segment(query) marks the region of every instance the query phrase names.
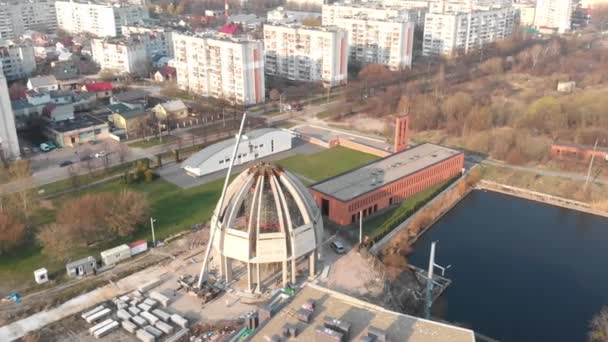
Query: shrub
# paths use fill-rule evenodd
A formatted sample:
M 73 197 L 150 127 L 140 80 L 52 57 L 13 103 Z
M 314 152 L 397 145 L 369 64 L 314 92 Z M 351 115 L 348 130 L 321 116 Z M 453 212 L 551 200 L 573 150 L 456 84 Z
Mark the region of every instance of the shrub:
M 145 178 L 145 182 L 148 183 L 152 182 L 153 181 L 155 177 L 155 173 L 150 169 L 147 169 L 144 174 Z

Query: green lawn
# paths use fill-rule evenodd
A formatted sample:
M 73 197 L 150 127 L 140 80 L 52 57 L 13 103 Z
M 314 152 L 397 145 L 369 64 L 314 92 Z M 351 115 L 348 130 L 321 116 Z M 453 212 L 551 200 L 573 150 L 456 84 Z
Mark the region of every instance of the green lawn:
M 176 137 L 172 135 L 167 135 L 162 137 L 162 141 L 157 137 L 153 137 L 149 139 L 145 139 L 135 142 L 131 143 L 127 143 L 129 147 L 142 148 L 147 148 L 155 146 L 162 144 L 165 144 L 170 143 L 176 140 Z
M 379 158 L 377 156 L 365 153 L 342 147 L 336 147 L 316 153 L 308 155 L 298 155 L 290 157 L 277 161 L 277 163 L 290 171 L 316 181 L 322 180 L 361 166 Z
M 150 183 L 143 183 L 128 185 L 117 179 L 72 193 L 62 195 L 52 200 L 57 207 L 67 198 L 78 196 L 88 192 L 117 192 L 124 189 L 130 189 L 145 193 L 150 205 L 150 215 L 156 219 L 155 230 L 157 240 L 161 240 L 169 236 L 191 228 L 194 224 L 208 222 L 220 195 L 223 179 L 185 190 L 178 187 L 162 179 L 157 179 Z M 277 162 L 289 170 L 315 180 L 322 180 L 379 158 L 375 156 L 340 147 L 336 147 L 313 154 L 293 156 Z M 11 255 L 3 255 L 0 259 L 0 279 L 11 279 L 17 284 L 21 282 L 31 282 L 33 270 L 45 266 L 52 273 L 63 273 L 64 263 L 50 260 L 42 254 L 39 246 L 33 242 Z M 150 222 L 146 220 L 131 237 L 117 240 L 75 253 L 74 258 L 92 255 L 98 258 L 100 251 L 119 244 L 141 239 L 151 240 Z M 54 220 L 55 210 L 40 209 L 35 220 L 34 230 Z M 66 182 L 46 186 L 47 191 L 57 191 L 70 185 Z

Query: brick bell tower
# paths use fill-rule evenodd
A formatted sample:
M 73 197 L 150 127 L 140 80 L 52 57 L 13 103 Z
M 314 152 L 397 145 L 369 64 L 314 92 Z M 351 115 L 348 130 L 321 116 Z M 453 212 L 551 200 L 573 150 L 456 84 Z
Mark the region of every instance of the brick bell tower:
M 397 116 L 395 120 L 394 146 L 394 153 L 397 153 L 407 149 L 408 143 L 408 139 L 409 121 L 410 119 L 408 114 L 404 114 L 406 115 Z

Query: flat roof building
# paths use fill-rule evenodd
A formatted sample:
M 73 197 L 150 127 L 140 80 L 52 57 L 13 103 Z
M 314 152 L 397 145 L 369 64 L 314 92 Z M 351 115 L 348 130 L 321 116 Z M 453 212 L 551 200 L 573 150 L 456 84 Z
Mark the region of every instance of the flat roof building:
M 323 82 L 324 86 L 333 87 L 347 83 L 348 45 L 347 31 L 336 27 L 310 27 L 302 25 L 284 25 L 264 24 L 265 72 L 266 74 L 294 80 L 309 82 Z
M 317 328 L 323 329 L 329 319 L 334 318 L 350 328 L 350 335 L 345 339 L 335 339 L 345 341 L 384 341 L 380 339 L 363 340 L 371 332 L 381 332 L 386 334 L 386 341 L 429 342 L 445 341 L 454 342 L 475 342 L 474 331 L 468 329 L 398 313 L 335 291 L 330 290 L 313 284 L 307 283 L 296 295 L 292 300 L 257 329 L 251 340 L 253 342 L 269 341 L 274 335 L 282 336 L 283 330 L 286 324 L 296 327 L 298 341 L 320 341 L 317 336 Z M 311 317 L 311 321 L 306 324 L 298 320 L 298 316 L 290 313 L 297 312 L 311 301 L 315 303 L 314 313 Z M 325 339 L 322 341 L 335 341 L 332 339 Z
M 464 164 L 464 156 L 462 152 L 430 143 L 426 143 L 407 149 L 407 120 L 398 119 L 396 131 L 401 131 L 401 135 L 397 135 L 395 153 L 358 168 L 335 176 L 312 185 L 310 189 L 323 215 L 328 217 L 331 221 L 341 225 L 346 225 L 356 222 L 361 214 L 365 217 L 378 211 L 398 203 L 417 193 L 461 174 Z M 405 124 L 399 125 L 404 120 Z

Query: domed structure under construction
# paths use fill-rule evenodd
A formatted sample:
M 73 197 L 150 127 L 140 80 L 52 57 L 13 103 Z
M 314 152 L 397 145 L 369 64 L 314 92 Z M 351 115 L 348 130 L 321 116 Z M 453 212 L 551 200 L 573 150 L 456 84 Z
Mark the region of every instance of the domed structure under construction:
M 216 207 L 210 226 L 217 228 L 213 243 L 213 263 L 229 283 L 232 279 L 233 270 L 240 264 L 246 267 L 247 290 L 251 291 L 265 287 L 264 283 L 272 283 L 278 270 L 282 270 L 282 286 L 287 285 L 290 273 L 292 283 L 296 282 L 297 263 L 308 258 L 308 268 L 310 275 L 314 275 L 318 249 L 323 239 L 323 223 L 320 211 L 308 190 L 295 176 L 278 166 L 262 163 L 245 170 L 229 185 L 226 191 L 223 208 Z M 269 277 L 262 277 L 261 273 L 270 273 Z M 269 267 L 277 270 L 268 272 Z

